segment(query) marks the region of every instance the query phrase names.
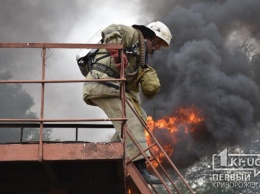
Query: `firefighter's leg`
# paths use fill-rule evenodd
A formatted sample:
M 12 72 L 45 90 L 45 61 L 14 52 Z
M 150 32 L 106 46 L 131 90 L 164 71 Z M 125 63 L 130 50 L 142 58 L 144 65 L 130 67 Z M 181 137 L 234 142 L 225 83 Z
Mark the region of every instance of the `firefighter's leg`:
M 143 150 L 147 148 L 148 147 L 146 141 L 144 130 L 144 128 L 139 120 L 128 105 L 126 103 L 126 118 L 128 119 L 127 124 L 127 128 L 132 135 L 142 148 Z M 122 104 L 120 99 L 116 97 L 111 97 L 107 98 L 100 98 L 92 99 L 93 102 L 102 109 L 103 109 L 109 118 L 121 118 L 122 116 Z M 146 167 L 144 157 L 141 155 L 135 159 L 134 163 L 141 174 L 148 184 L 159 184 L 161 183 L 159 179 L 149 173 Z M 128 135 L 126 135 L 126 157 L 131 158 L 135 156 L 140 152 Z M 121 131 L 121 122 L 119 121 L 113 121 L 113 124 L 115 128 L 116 132 L 112 140 L 116 140 L 120 139 Z M 145 120 L 146 119 L 146 115 L 144 111 L 142 111 L 142 116 Z M 150 157 L 150 154 L 148 150 L 146 153 L 147 157 Z
M 144 128 L 141 123 L 128 105 L 126 103 L 126 110 L 127 126 L 126 126 L 129 131 L 134 137 L 135 139 L 144 150 L 148 147 L 146 141 L 144 130 Z M 109 118 L 122 118 L 122 104 L 121 100 L 117 97 L 109 97 L 105 98 L 99 98 L 91 99 L 92 101 L 104 111 Z M 140 153 L 140 152 L 127 134 L 126 139 L 126 155 L 129 159 Z M 111 140 L 112 141 L 116 141 L 120 140 L 121 134 L 121 121 L 113 121 L 113 125 L 114 125 L 116 131 L 114 135 Z M 138 160 L 144 158 L 143 156 L 139 156 L 139 157 L 134 160 Z M 146 156 L 150 157 L 150 153 L 146 152 Z M 146 116 L 144 112 L 142 116 L 146 119 Z

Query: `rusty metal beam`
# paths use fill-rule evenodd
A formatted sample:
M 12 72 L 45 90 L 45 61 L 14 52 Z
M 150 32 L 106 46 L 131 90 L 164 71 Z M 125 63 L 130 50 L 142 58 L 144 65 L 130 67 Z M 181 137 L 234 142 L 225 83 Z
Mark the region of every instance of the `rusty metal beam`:
M 114 142 L 112 143 L 43 143 L 43 160 L 51 161 L 62 160 L 91 160 L 95 159 L 106 160 L 123 159 L 123 143 L 119 142 Z M 39 144 L 5 144 L 0 146 L 0 161 L 39 161 L 38 154 L 39 148 Z
M 84 48 L 89 49 L 100 49 L 98 48 L 107 49 L 111 48 L 114 49 L 121 49 L 124 47 L 120 44 L 84 44 L 66 43 L 0 43 L 0 48 L 55 48 L 74 49 Z
M 78 80 L 0 80 L 1 85 L 2 84 L 13 83 L 22 83 L 26 84 L 35 83 L 69 83 L 86 82 L 97 82 L 97 81 L 92 79 L 93 80 L 89 79 L 80 79 Z M 103 79 L 97 80 L 100 82 L 106 82 L 111 81 L 109 82 L 116 81 L 114 82 L 119 81 L 125 81 L 125 78 L 121 79 L 121 78 L 116 79 L 112 78 L 110 79 Z
M 131 177 L 133 181 L 139 190 L 141 192 L 139 193 L 152 194 L 151 190 L 150 189 L 140 173 L 139 172 L 133 163 L 132 162 L 127 164 L 127 171 Z
M 119 142 L 115 142 L 117 143 L 92 143 L 70 144 L 66 144 L 62 143 L 54 144 L 46 144 L 44 147 L 44 151 L 43 156 L 44 160 L 64 160 L 68 159 L 73 160 L 80 160 L 107 159 L 122 159 L 123 157 L 123 144 Z
M 57 123 L 53 123 L 51 124 L 43 124 L 44 128 L 93 128 L 98 129 L 109 128 L 113 128 L 115 127 L 111 124 L 77 124 L 65 123 L 67 124 L 60 123 L 62 124 Z M 40 126 L 40 124 L 34 123 L 0 123 L 0 128 L 35 128 L 39 128 Z
M 42 161 L 43 157 L 43 122 L 40 122 L 39 139 L 39 161 Z M 40 119 L 43 119 L 44 117 L 44 102 L 45 102 L 44 100 L 45 83 L 41 83 L 41 98 L 40 105 L 41 103 L 40 110 Z M 45 80 L 45 69 L 46 53 L 46 48 L 42 48 L 42 80 Z
M 92 119 L 80 118 L 70 119 L 72 118 L 64 119 L 13 119 L 8 118 L 4 119 L 0 119 L 0 123 L 3 122 L 11 122 L 15 123 L 16 122 L 76 122 L 93 121 L 125 121 L 128 119 L 120 118 L 112 118 L 96 119 Z
M 37 144 L 30 144 L 26 145 L 16 144 L 2 144 L 4 145 L 0 145 L 0 161 L 37 161 L 38 159 L 38 149 L 39 145 Z

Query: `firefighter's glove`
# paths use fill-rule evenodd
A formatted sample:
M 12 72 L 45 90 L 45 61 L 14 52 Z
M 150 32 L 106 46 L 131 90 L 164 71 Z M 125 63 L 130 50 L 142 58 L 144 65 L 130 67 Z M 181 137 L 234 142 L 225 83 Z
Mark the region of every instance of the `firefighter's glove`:
M 126 68 L 128 64 L 128 60 L 126 55 L 124 54 L 126 53 L 122 53 L 122 57 L 123 57 L 122 63 L 120 63 L 120 58 L 118 50 L 114 49 L 110 49 L 112 50 L 109 50 L 111 57 L 114 59 L 116 68 L 119 70 L 120 70 L 123 64 L 124 68 Z

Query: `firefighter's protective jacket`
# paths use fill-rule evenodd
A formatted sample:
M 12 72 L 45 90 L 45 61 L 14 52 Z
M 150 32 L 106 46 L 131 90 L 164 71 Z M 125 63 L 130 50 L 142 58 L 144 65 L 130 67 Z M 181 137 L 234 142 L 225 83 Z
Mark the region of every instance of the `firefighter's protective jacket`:
M 138 31 L 134 28 L 129 26 L 112 24 L 106 28 L 102 32 L 102 36 L 104 43 L 109 43 L 122 44 L 124 48 L 128 48 L 139 43 L 139 35 Z M 119 96 L 119 82 L 109 82 L 110 86 L 101 82 L 85 82 L 83 88 L 83 97 L 84 101 L 88 104 L 93 105 L 90 99 L 95 98 L 106 97 Z M 125 70 L 126 82 L 126 88 L 131 85 L 131 89 L 127 90 L 128 97 L 132 98 L 135 102 L 139 104 L 140 83 L 135 83 L 133 88 L 133 80 L 135 80 L 138 74 L 139 65 L 140 59 L 140 50 L 137 46 L 137 56 L 128 55 L 128 62 L 127 66 Z M 111 78 L 106 73 L 93 69 L 87 74 L 86 79 L 107 79 Z M 115 62 L 113 58 L 109 56 L 102 59 L 98 61 L 98 62 L 111 68 L 118 72 L 120 74 L 119 70 L 115 66 Z M 105 52 L 108 51 L 104 49 L 100 49 L 95 58 L 99 58 L 102 56 L 101 52 Z M 117 87 L 111 87 L 111 85 L 115 86 Z
M 139 97 L 140 91 L 144 92 L 143 85 L 149 85 L 147 88 L 148 91 L 158 91 L 152 87 L 160 84 L 148 84 L 151 82 L 147 78 L 147 84 L 143 84 L 142 78 L 146 78 L 144 76 L 139 79 L 140 75 L 145 75 L 143 73 L 151 72 L 155 78 L 151 80 L 159 80 L 151 67 L 147 67 L 143 70 L 140 63 L 144 64 L 144 48 L 141 46 L 136 48 L 136 55 L 127 55 L 128 59 L 128 63 L 125 70 L 127 98 L 131 101 L 130 106 L 134 107 L 145 122 L 147 117 L 147 116 L 144 110 L 140 106 Z M 122 106 L 119 96 L 119 82 L 97 82 L 85 82 L 83 88 L 83 96 L 84 100 L 87 104 L 99 106 L 106 113 L 109 118 L 118 118 L 121 116 Z M 134 28 L 129 26 L 112 24 L 102 31 L 103 43 L 111 43 L 122 44 L 124 48 L 129 48 L 136 45 L 144 45 L 143 39 L 139 37 L 140 32 Z M 143 125 L 127 104 L 126 106 L 127 128 L 131 134 L 132 134 L 143 150 L 147 150 L 148 148 L 146 141 Z M 113 57 L 105 57 L 98 61 L 107 50 L 105 49 L 100 49 L 95 58 L 99 63 L 107 67 L 111 68 L 119 74 L 119 70 L 115 67 L 115 62 Z M 94 68 L 87 73 L 86 79 L 94 80 L 101 79 L 111 79 L 106 71 L 102 71 L 99 69 Z M 126 135 L 126 157 L 131 158 L 139 154 L 139 150 L 128 135 Z M 119 121 L 112 121 L 116 131 L 111 140 L 112 141 L 119 141 L 121 137 L 121 131 L 122 123 Z M 137 160 L 145 158 L 141 155 L 134 159 Z M 151 157 L 149 151 L 146 152 L 147 157 Z M 145 76 L 149 78 L 149 75 Z

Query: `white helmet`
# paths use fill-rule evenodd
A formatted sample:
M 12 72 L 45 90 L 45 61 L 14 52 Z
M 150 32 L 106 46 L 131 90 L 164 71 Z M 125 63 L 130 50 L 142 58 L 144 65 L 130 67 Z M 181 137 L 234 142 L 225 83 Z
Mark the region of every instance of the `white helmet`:
M 172 39 L 172 37 L 171 33 L 169 29 L 166 25 L 159 21 L 155 22 L 153 22 L 147 25 L 146 27 L 153 31 L 156 35 L 158 37 L 163 40 L 164 44 L 161 46 L 168 47 L 169 47 L 171 39 Z

